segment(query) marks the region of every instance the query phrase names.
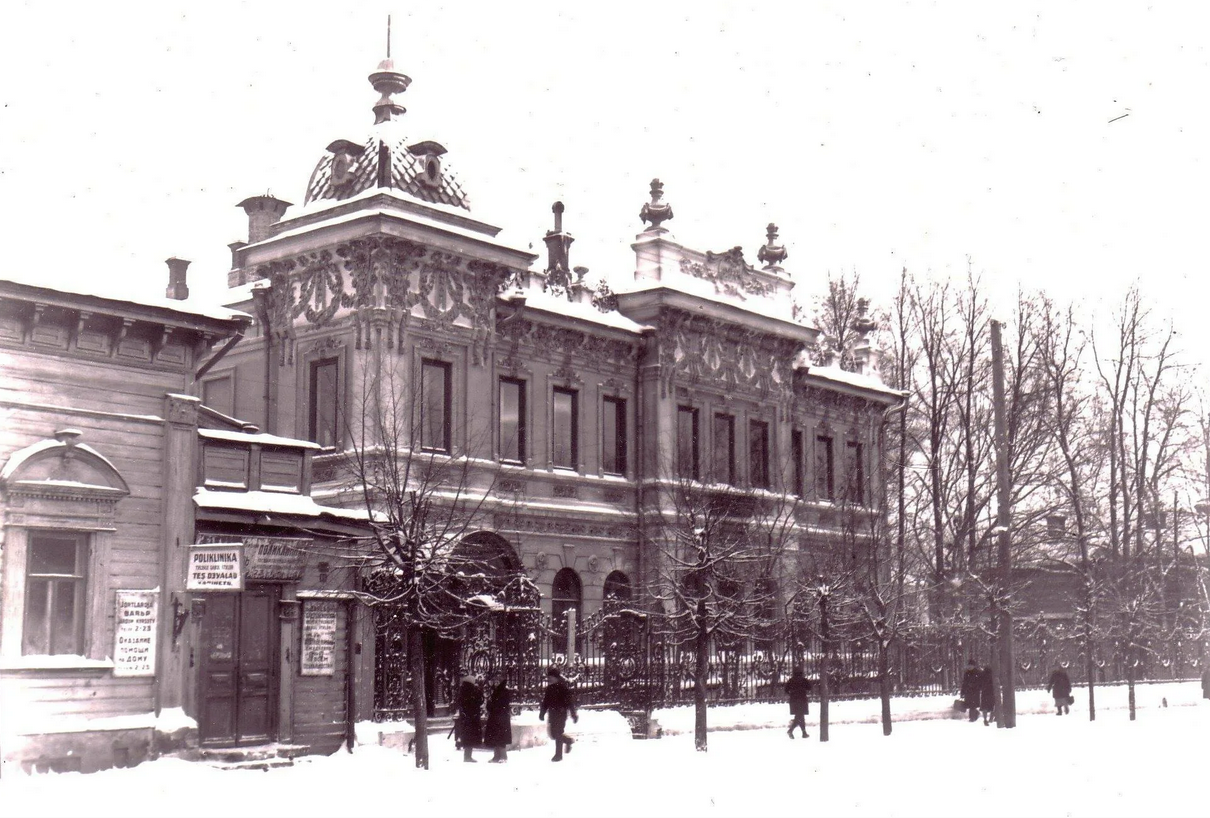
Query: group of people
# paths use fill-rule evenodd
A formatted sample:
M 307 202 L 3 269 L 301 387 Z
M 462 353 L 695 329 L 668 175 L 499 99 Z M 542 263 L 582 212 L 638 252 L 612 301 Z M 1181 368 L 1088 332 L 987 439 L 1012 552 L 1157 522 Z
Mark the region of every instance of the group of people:
M 984 725 L 989 725 L 996 706 L 996 694 L 993 673 L 990 666 L 979 667 L 973 658 L 969 662 L 963 676 L 959 695 L 962 703 L 968 712 L 968 721 L 975 722 L 982 716 Z
M 507 748 L 512 742 L 512 709 L 511 693 L 502 674 L 492 670 L 487 676 L 486 719 L 484 715 L 485 698 L 474 675 L 465 676 L 460 685 L 455 705 L 456 719 L 454 727 L 456 741 L 463 751 L 463 761 L 474 763 L 473 752 L 476 747 L 492 748 L 494 753 L 489 763 L 502 763 L 507 761 Z M 555 744 L 555 754 L 551 761 L 561 761 L 565 750 L 570 753 L 574 739 L 564 734 L 568 716 L 576 723 L 578 718 L 571 687 L 554 665 L 547 670 L 547 684 L 538 717 L 544 721 L 549 714 L 549 733 Z

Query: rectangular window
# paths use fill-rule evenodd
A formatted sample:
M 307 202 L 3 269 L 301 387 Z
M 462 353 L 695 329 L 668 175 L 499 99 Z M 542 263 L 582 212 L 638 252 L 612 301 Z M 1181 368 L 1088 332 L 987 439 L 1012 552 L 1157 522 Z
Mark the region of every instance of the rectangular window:
M 450 363 L 432 360 L 422 360 L 421 394 L 421 447 L 425 450 L 449 453 L 451 449 L 451 407 L 452 369 Z
M 335 448 L 339 439 L 338 414 L 338 398 L 339 362 L 335 357 L 311 362 L 309 384 L 309 416 L 308 421 L 309 439 L 324 448 Z
M 698 410 L 692 407 L 679 406 L 677 417 L 677 470 L 678 476 L 684 479 L 698 479 L 700 472 L 698 439 L 699 441 Z
M 626 401 L 620 398 L 604 397 L 602 404 L 602 471 L 608 474 L 624 475 L 627 467 L 626 431 Z
M 791 435 L 793 490 L 795 495 L 801 497 L 803 493 L 804 484 L 803 465 L 804 451 L 802 430 L 792 430 Z
M 234 396 L 233 383 L 234 379 L 231 374 L 209 379 L 203 382 L 202 403 L 212 409 L 229 416 L 234 415 Z
M 865 489 L 863 447 L 860 442 L 846 442 L 846 501 L 858 505 L 865 505 Z
M 27 655 L 84 654 L 84 621 L 86 580 L 87 548 L 84 537 L 73 535 L 32 533 L 29 542 L 27 568 L 22 652 Z
M 552 421 L 552 464 L 556 467 L 578 469 L 578 393 L 573 390 L 557 388 L 553 390 Z
M 715 414 L 713 420 L 713 439 L 712 478 L 715 482 L 734 484 L 735 480 L 735 420 L 733 416 L 724 414 Z
M 507 378 L 500 378 L 500 402 L 499 406 L 500 418 L 500 444 L 501 460 L 523 463 L 526 457 L 526 385 L 524 381 Z
M 749 428 L 749 477 L 753 488 L 770 488 L 769 467 L 769 424 L 763 421 L 751 420 Z
M 823 500 L 830 500 L 834 498 L 834 470 L 832 438 L 828 436 L 816 436 L 815 465 L 815 479 L 816 499 Z

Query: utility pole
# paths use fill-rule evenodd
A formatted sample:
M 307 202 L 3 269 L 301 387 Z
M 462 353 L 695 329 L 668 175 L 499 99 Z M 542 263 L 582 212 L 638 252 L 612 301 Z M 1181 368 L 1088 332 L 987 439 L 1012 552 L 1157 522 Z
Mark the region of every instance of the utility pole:
M 1013 618 L 1007 595 L 1011 586 L 1011 523 L 1009 466 L 1005 411 L 1004 360 L 1001 336 L 1002 323 L 992 320 L 991 327 L 997 479 L 997 510 L 999 581 L 997 590 L 998 622 L 998 667 L 997 680 L 1001 688 L 1000 706 L 997 712 L 997 727 L 1012 728 L 1016 723 L 1014 670 L 1015 658 L 1013 639 Z

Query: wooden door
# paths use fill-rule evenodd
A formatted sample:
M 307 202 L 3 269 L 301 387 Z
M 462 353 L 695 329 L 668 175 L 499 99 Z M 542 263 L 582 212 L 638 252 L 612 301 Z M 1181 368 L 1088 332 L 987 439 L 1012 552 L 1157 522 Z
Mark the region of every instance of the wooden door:
M 201 742 L 211 745 L 257 744 L 272 741 L 276 736 L 277 663 L 279 635 L 277 586 L 253 586 L 244 592 L 206 595 L 206 611 L 202 619 L 199 732 Z

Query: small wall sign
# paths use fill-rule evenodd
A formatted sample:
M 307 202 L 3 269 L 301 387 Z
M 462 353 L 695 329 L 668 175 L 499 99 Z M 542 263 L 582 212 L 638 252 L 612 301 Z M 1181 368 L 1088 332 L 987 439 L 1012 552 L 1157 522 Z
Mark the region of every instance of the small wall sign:
M 117 590 L 116 595 L 116 608 L 113 676 L 118 677 L 142 677 L 155 676 L 156 644 L 159 590 Z
M 306 676 L 317 676 L 334 675 L 335 671 L 336 638 L 339 609 L 338 603 L 324 600 L 306 600 L 303 605 L 302 643 L 300 666 L 300 674 Z
M 186 589 L 192 591 L 240 591 L 244 590 L 243 547 L 241 543 L 190 545 Z

